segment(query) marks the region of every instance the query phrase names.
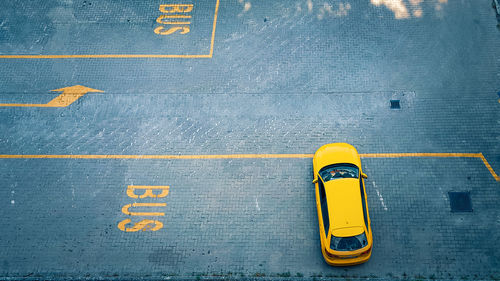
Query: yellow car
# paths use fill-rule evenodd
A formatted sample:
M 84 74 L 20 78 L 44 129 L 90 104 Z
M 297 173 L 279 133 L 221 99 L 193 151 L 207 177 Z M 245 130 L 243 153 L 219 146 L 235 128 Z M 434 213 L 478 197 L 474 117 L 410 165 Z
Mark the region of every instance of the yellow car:
M 334 143 L 325 145 L 318 149 L 314 155 L 313 163 L 316 203 L 318 215 L 322 253 L 325 260 L 328 264 L 336 266 L 353 265 L 365 262 L 370 258 L 373 244 L 364 180 L 367 176 L 362 172 L 360 158 L 356 149 L 351 145 L 344 143 Z

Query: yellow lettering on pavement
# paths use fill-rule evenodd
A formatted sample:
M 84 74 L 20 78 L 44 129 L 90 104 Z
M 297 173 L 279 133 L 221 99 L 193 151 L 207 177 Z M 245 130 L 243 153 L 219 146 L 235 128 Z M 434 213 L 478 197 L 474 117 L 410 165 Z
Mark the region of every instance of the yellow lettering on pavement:
M 153 198 L 162 198 L 167 196 L 169 192 L 169 186 L 141 186 L 129 185 L 126 192 L 129 197 L 134 198 L 144 198 L 148 197 Z M 139 189 L 145 190 L 143 194 L 139 195 L 135 194 L 135 190 L 136 190 Z M 154 195 L 153 190 L 161 190 L 161 194 L 155 194 Z
M 164 203 L 134 203 L 132 204 L 128 204 L 122 207 L 122 213 L 132 216 L 163 216 L 166 214 L 162 212 L 130 212 L 129 209 L 131 207 L 164 207 L 168 204 Z
M 155 220 L 150 220 L 146 219 L 142 220 L 141 221 L 136 223 L 130 228 L 126 227 L 127 224 L 131 223 L 131 219 L 125 219 L 119 223 L 118 226 L 119 229 L 125 232 L 136 232 L 141 230 L 144 231 L 156 231 L 162 228 L 163 227 L 163 223 L 159 221 Z
M 164 5 L 160 5 L 159 8 L 160 12 L 165 13 L 188 13 L 192 11 L 193 9 L 193 4 L 162 4 Z

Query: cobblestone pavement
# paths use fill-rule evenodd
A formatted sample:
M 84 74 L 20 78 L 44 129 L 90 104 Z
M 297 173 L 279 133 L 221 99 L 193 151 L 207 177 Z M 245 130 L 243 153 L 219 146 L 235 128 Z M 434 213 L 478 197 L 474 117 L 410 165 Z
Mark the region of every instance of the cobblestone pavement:
M 400 279 L 500 280 L 500 215 L 499 211 L 500 137 L 500 32 L 490 0 L 362 1 L 257 1 L 247 0 L 157 1 L 77 0 L 23 1 L 7 0 L 0 3 L 0 174 L 0 225 L 0 279 L 232 279 L 249 280 L 314 279 L 387 280 Z M 329 267 L 322 259 L 313 190 L 311 156 L 323 143 L 346 142 L 353 144 L 362 155 L 374 243 L 372 258 L 364 265 L 342 268 Z M 470 192 L 473 212 L 451 212 L 449 191 Z M 153 186 L 157 198 L 139 196 Z M 391 109 L 391 99 L 400 101 L 400 108 Z M 92 88 L 66 88 L 77 84 Z

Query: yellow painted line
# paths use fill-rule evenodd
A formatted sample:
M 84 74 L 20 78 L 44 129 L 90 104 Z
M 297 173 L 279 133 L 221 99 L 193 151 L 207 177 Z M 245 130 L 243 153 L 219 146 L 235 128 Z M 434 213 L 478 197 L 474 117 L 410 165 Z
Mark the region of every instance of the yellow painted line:
M 7 103 L 0 103 L 0 107 L 54 107 L 47 104 L 25 104 Z
M 259 159 L 282 158 L 312 158 L 314 154 L 228 154 L 226 155 L 0 155 L 0 159 Z
M 163 55 L 141 54 L 120 54 L 82 55 L 0 55 L 0 59 L 55 59 L 78 58 L 187 58 L 185 59 L 194 58 L 212 58 L 213 54 L 215 35 L 219 4 L 220 0 L 217 0 L 216 3 L 211 39 L 210 48 L 209 54 L 203 55 Z
M 482 153 L 478 153 L 480 154 L 480 158 L 483 162 L 492 175 L 496 180 L 496 181 L 500 181 L 500 178 L 495 172 L 491 166 L 487 161 Z
M 313 158 L 314 154 L 228 154 L 224 155 L 0 155 L 0 159 L 282 159 Z M 448 158 L 452 157 L 463 158 L 477 158 L 481 159 L 496 181 L 500 181 L 500 177 L 495 172 L 482 153 L 376 153 L 370 154 L 360 154 L 360 158 L 393 158 L 416 157 L 437 157 Z
M 107 55 L 0 55 L 0 58 L 9 59 L 51 59 L 74 58 L 211 58 L 211 55 L 148 55 L 144 54 L 144 55 L 139 54 L 135 55 L 105 54 Z
M 360 154 L 360 157 L 365 158 L 392 158 L 413 157 L 469 157 L 476 158 L 480 157 L 481 153 L 377 153 L 373 154 Z
M 495 172 L 491 166 L 487 161 L 482 153 L 381 153 L 379 154 L 360 154 L 360 157 L 365 158 L 392 158 L 415 157 L 439 157 L 448 158 L 452 157 L 471 158 L 480 158 L 484 164 L 496 181 L 500 181 L 500 178 Z
M 210 58 L 212 57 L 213 53 L 214 43 L 216 27 L 217 19 L 218 14 L 219 0 L 217 0 L 216 5 L 214 17 L 213 26 L 212 34 L 211 39 L 210 52 L 209 54 Z

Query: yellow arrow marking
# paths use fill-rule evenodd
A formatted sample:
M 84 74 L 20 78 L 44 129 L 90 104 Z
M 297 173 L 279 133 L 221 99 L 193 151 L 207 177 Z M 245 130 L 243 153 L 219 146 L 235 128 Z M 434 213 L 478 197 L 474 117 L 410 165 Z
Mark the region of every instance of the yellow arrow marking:
M 48 103 L 47 106 L 52 107 L 65 107 L 76 101 L 78 99 L 85 94 L 89 92 L 102 92 L 104 91 L 94 89 L 79 85 L 58 89 L 54 90 L 51 91 L 55 91 L 59 92 L 62 91 L 63 93 Z
M 82 96 L 89 92 L 102 92 L 104 91 L 94 89 L 79 85 L 57 89 L 52 91 L 60 92 L 64 92 L 46 104 L 27 104 L 5 103 L 7 104 L 0 103 L 0 106 L 9 107 L 66 107 L 68 106 L 77 100 Z

